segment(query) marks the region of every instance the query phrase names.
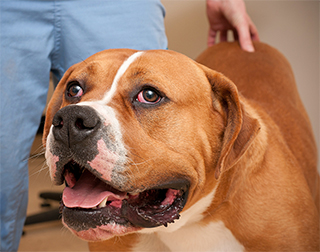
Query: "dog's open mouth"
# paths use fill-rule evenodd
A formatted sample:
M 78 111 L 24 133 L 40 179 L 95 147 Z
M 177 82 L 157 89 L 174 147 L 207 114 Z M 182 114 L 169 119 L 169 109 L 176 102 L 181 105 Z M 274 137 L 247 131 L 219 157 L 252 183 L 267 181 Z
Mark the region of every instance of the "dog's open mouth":
M 144 191 L 137 194 L 132 194 L 120 191 L 102 181 L 88 170 L 83 168 L 74 162 L 70 162 L 65 166 L 64 175 L 67 186 L 63 193 L 62 209 L 63 221 L 70 228 L 77 232 L 95 228 L 112 224 L 116 224 L 127 227 L 138 227 L 149 228 L 168 224 L 179 218 L 179 214 L 182 210 L 187 200 L 188 187 L 187 183 L 176 182 L 178 183 L 171 182 L 169 186 L 162 186 Z

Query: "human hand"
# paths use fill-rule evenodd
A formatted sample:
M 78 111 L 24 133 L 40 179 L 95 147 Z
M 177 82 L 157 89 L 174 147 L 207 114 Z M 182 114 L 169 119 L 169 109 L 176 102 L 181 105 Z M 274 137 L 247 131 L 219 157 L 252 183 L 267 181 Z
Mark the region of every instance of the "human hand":
M 252 42 L 253 41 L 259 41 L 259 37 L 257 29 L 248 15 L 246 11 L 245 4 L 242 0 L 207 0 L 207 14 L 210 26 L 208 38 L 208 46 L 213 46 L 216 42 L 216 38 L 217 32 L 220 32 L 220 41 L 227 41 L 227 31 L 232 30 L 234 34 L 234 38 L 239 41 L 242 49 L 249 52 L 253 52 L 254 48 Z

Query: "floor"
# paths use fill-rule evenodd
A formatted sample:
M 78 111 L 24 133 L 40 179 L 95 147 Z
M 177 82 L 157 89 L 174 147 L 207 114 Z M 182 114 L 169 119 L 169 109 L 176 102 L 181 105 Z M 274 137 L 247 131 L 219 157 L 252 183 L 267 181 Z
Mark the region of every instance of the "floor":
M 43 224 L 36 224 L 24 227 L 24 234 L 21 239 L 18 252 L 27 251 L 89 251 L 86 242 L 81 240 L 73 235 L 61 223 L 58 219 L 57 221 L 48 222 Z M 39 193 L 45 191 L 62 192 L 64 186 L 54 186 L 50 180 L 47 166 L 45 165 L 45 161 L 41 144 L 41 135 L 37 135 L 31 153 L 31 157 L 29 161 L 29 202 L 27 211 L 27 215 L 38 213 L 49 209 L 51 208 L 41 208 L 41 204 L 43 201 L 38 197 Z M 60 205 L 55 202 L 50 202 L 53 207 L 57 207 Z

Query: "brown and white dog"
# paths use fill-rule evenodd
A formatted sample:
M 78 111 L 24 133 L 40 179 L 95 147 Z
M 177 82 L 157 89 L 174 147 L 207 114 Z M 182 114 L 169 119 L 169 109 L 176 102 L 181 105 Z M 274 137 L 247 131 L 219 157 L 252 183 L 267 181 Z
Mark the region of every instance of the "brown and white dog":
M 262 43 L 255 43 L 256 53 L 248 53 L 241 50 L 237 43 L 221 43 L 206 50 L 198 59 L 198 63 L 176 52 L 159 50 L 149 51 L 119 50 L 108 50 L 96 54 L 70 68 L 57 86 L 48 109 L 43 141 L 46 146 L 46 156 L 52 179 L 56 184 L 67 183 L 63 195 L 62 214 L 63 222 L 74 234 L 88 241 L 91 250 L 112 251 L 223 251 L 306 251 L 319 250 L 319 191 L 315 142 L 308 117 L 299 97 L 290 65 L 278 51 Z

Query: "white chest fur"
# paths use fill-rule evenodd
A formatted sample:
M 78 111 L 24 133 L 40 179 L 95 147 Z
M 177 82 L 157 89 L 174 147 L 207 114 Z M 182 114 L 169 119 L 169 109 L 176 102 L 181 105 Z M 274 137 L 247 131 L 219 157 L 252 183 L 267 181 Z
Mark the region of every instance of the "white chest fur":
M 222 221 L 216 222 L 207 224 L 209 225 L 203 226 L 198 224 L 194 224 L 189 226 L 184 227 L 172 233 L 159 233 L 158 235 L 161 241 L 172 251 L 207 251 L 205 252 L 214 251 L 222 251 L 226 252 L 228 251 L 232 252 L 237 251 L 244 251 L 244 247 L 238 242 L 229 229 L 227 229 Z
M 193 224 L 171 233 L 161 232 L 149 234 L 142 234 L 139 243 L 135 246 L 134 251 L 140 251 L 177 252 L 184 252 L 188 251 L 197 252 L 236 252 L 245 251 L 244 247 L 238 242 L 229 229 L 227 229 L 222 221 L 211 223 L 205 226 L 202 226 L 198 224 Z

